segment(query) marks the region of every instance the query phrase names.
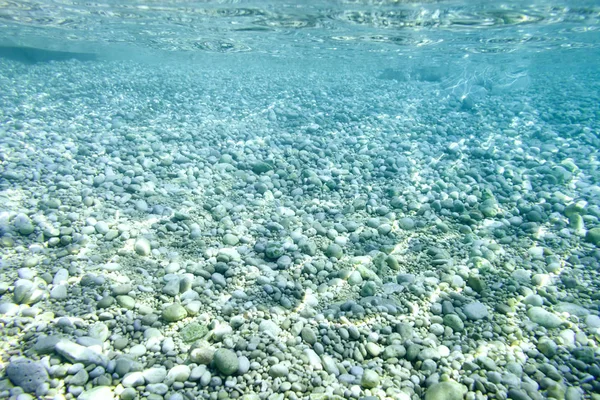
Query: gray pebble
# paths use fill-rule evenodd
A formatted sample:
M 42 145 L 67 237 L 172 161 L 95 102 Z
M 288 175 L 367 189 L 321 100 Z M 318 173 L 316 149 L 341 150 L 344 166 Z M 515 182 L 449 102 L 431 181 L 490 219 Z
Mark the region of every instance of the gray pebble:
M 48 373 L 42 364 L 26 358 L 22 358 L 14 361 L 10 362 L 6 368 L 6 375 L 13 384 L 22 388 L 25 392 L 34 393 L 38 387 L 49 380 Z
M 274 378 L 281 377 L 286 377 L 289 373 L 289 369 L 286 365 L 282 363 L 279 363 L 272 366 L 271 367 L 269 371 L 269 375 Z
M 317 337 L 313 329 L 309 327 L 304 327 L 301 332 L 301 336 L 303 340 L 307 343 L 311 345 L 314 345 L 317 341 Z
M 547 328 L 556 328 L 562 325 L 563 323 L 562 319 L 556 315 L 546 310 L 541 307 L 531 307 L 527 312 L 528 317 L 535 323 Z
M 469 319 L 474 320 L 479 320 L 488 317 L 489 313 L 487 307 L 483 304 L 479 302 L 474 302 L 468 304 L 463 307 L 463 312 Z

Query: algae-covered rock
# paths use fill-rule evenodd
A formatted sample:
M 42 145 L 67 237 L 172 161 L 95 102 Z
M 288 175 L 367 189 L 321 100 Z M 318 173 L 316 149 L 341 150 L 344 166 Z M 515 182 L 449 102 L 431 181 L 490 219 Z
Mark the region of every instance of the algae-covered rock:
M 204 325 L 197 323 L 193 322 L 183 327 L 179 333 L 182 340 L 186 343 L 191 343 L 203 338 L 208 332 L 208 328 Z

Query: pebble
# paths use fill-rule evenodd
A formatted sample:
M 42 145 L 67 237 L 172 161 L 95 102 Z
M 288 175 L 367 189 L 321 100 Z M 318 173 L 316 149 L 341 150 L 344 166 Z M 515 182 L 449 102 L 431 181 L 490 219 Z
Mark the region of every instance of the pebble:
M 474 320 L 478 320 L 489 317 L 488 307 L 483 304 L 479 302 L 474 302 L 468 304 L 463 307 L 463 312 L 469 319 Z
M 232 350 L 220 348 L 215 351 L 213 361 L 215 366 L 219 372 L 226 376 L 233 375 L 238 371 L 239 367 L 239 361 L 237 356 Z
M 107 357 L 98 353 L 90 348 L 82 346 L 67 340 L 62 340 L 57 343 L 55 347 L 56 352 L 71 362 L 75 363 L 79 362 L 85 365 L 97 365 L 106 366 L 108 362 Z
M 380 377 L 375 371 L 367 369 L 364 372 L 361 379 L 361 386 L 365 388 L 370 389 L 377 387 L 380 383 Z
M 29 235 L 34 232 L 35 228 L 31 219 L 27 215 L 20 213 L 22 214 L 17 214 L 13 221 L 14 230 L 20 234 L 25 236 Z
M 304 327 L 301 332 L 301 336 L 303 340 L 307 343 L 311 345 L 314 345 L 317 341 L 317 337 L 314 331 L 314 330 L 309 327 Z
M 187 312 L 185 308 L 179 304 L 172 304 L 164 309 L 162 313 L 162 317 L 165 321 L 170 322 L 176 322 L 181 320 L 187 317 Z
M 189 377 L 191 373 L 190 367 L 186 365 L 177 365 L 170 369 L 167 374 L 167 379 L 166 377 L 167 382 L 185 382 Z
M 34 393 L 39 386 L 49 381 L 48 373 L 42 364 L 26 358 L 21 358 L 9 363 L 6 368 L 6 375 L 13 384 L 22 388 L 25 392 Z
M 425 395 L 425 400 L 462 400 L 464 395 L 467 393 L 467 389 L 465 386 L 454 381 L 448 381 L 436 383 L 427 389 Z
M 338 244 L 332 243 L 327 248 L 324 254 L 328 257 L 337 259 L 341 259 L 343 255 L 343 253 L 342 249 Z
M 264 320 L 260 322 L 259 327 L 259 332 L 263 332 L 268 334 L 273 337 L 277 337 L 280 334 L 281 330 L 277 324 L 274 321 L 270 320 Z
M 125 375 L 122 381 L 122 385 L 125 387 L 135 387 L 144 385 L 146 383 L 143 375 L 142 372 L 136 371 L 137 372 L 132 372 Z
M 162 383 L 151 383 L 153 384 L 149 384 L 146 386 L 146 390 L 150 393 L 162 396 L 168 392 L 169 388 L 166 384 Z
M 72 385 L 79 386 L 83 386 L 88 382 L 89 378 L 89 376 L 86 370 L 83 369 L 79 371 L 70 379 L 69 383 Z
M 52 288 L 50 292 L 50 298 L 57 300 L 63 300 L 68 298 L 68 290 L 66 285 L 57 285 Z
M 541 307 L 532 307 L 527 310 L 527 315 L 531 320 L 533 322 L 546 328 L 556 328 L 560 326 L 564 323 L 561 318 L 554 314 L 546 310 Z
M 108 328 L 105 324 L 101 322 L 97 322 L 89 327 L 88 331 L 88 335 L 93 338 L 97 339 L 101 342 L 103 342 L 107 340 L 109 336 L 110 333 Z
M 456 332 L 462 332 L 464 329 L 464 324 L 463 322 L 458 315 L 454 314 L 446 314 L 443 318 L 443 324 L 451 328 Z
M 274 378 L 281 377 L 286 377 L 289 373 L 289 369 L 286 365 L 282 363 L 279 363 L 272 366 L 271 367 L 269 371 L 269 375 Z
M 163 382 L 167 376 L 167 370 L 162 367 L 155 367 L 143 371 L 142 374 L 146 382 L 146 383 L 150 384 Z
M 85 391 L 78 396 L 76 400 L 114 400 L 115 398 L 113 393 L 110 387 L 104 386 L 97 386 Z M 123 399 L 123 396 L 120 397 Z
M 150 243 L 147 239 L 143 238 L 137 239 L 134 245 L 134 249 L 137 254 L 141 256 L 149 256 L 151 253 L 151 247 Z

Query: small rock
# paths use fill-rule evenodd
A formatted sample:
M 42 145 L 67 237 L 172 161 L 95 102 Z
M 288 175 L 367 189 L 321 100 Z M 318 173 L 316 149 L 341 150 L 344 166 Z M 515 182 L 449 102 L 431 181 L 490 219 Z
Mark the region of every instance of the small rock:
M 49 336 L 39 336 L 33 348 L 36 353 L 41 354 L 49 354 L 54 352 L 56 344 L 61 340 L 64 339 L 59 336 L 51 335 Z
M 468 389 L 465 386 L 454 381 L 448 381 L 436 383 L 429 387 L 426 392 L 425 396 L 425 400 L 462 400 Z
M 232 234 L 228 233 L 223 236 L 223 243 L 226 245 L 230 246 L 234 246 L 238 244 L 239 242 L 239 238 L 236 236 Z
M 102 342 L 106 341 L 109 335 L 109 330 L 107 326 L 103 323 L 102 322 L 98 322 L 94 324 L 88 329 L 88 335 L 93 338 L 95 338 L 101 341 Z
M 55 347 L 55 351 L 69 361 L 73 363 L 81 362 L 85 365 L 93 365 L 91 364 L 106 366 L 108 362 L 107 357 L 94 351 L 90 348 L 85 347 L 67 340 L 63 340 L 58 342 Z
M 325 252 L 325 255 L 330 258 L 342 259 L 343 253 L 342 249 L 338 244 L 332 243 L 327 248 Z
M 164 309 L 162 313 L 162 317 L 165 321 L 170 322 L 174 322 L 179 321 L 187 317 L 187 312 L 185 308 L 179 304 L 172 304 Z
M 115 299 L 114 297 L 110 296 L 104 296 L 99 302 L 98 300 L 97 306 L 99 309 L 108 308 L 114 304 L 116 300 Z
M 213 360 L 216 368 L 224 375 L 229 376 L 234 374 L 238 371 L 239 367 L 239 362 L 236 354 L 232 351 L 228 349 L 220 348 L 215 352 Z
M 154 384 L 149 384 L 146 386 L 146 390 L 150 393 L 155 394 L 161 396 L 167 393 L 169 389 L 169 388 L 166 384 L 162 383 L 152 383 Z
M 78 371 L 71 379 L 69 382 L 70 385 L 79 386 L 84 386 L 87 382 L 89 380 L 89 376 L 88 373 L 85 369 L 81 369 L 83 370 Z
M 415 223 L 413 219 L 408 217 L 403 217 L 405 218 L 401 218 L 398 222 L 398 225 L 401 229 L 406 230 L 410 230 L 414 229 L 415 225 Z
M 269 375 L 274 378 L 287 376 L 289 373 L 289 369 L 286 365 L 282 363 L 279 363 L 272 366 L 271 367 L 269 371 Z
M 479 320 L 488 317 L 489 313 L 487 307 L 483 304 L 479 302 L 474 302 L 468 304 L 463 307 L 463 312 L 469 319 L 474 320 Z
M 144 238 L 140 238 L 135 242 L 134 247 L 135 252 L 139 255 L 143 256 L 147 256 L 152 253 L 151 252 L 151 247 L 150 242 L 146 239 Z
M 35 228 L 32 221 L 27 215 L 23 214 L 19 214 L 14 218 L 13 223 L 14 229 L 22 235 L 25 236 L 32 234 Z
M 372 342 L 368 342 L 365 346 L 365 348 L 370 357 L 378 357 L 382 351 L 382 349 L 377 344 Z
M 585 238 L 586 242 L 592 243 L 597 246 L 600 246 L 600 227 L 596 227 L 591 229 L 587 231 Z
M 317 337 L 313 329 L 309 327 L 304 327 L 301 331 L 301 336 L 303 340 L 307 343 L 311 345 L 314 345 L 317 341 Z
M 134 387 L 141 386 L 145 384 L 145 380 L 143 375 L 142 372 L 137 371 L 128 374 L 124 377 L 122 381 L 122 385 L 125 387 Z
M 464 329 L 464 324 L 463 322 L 458 315 L 454 314 L 448 314 L 443 317 L 444 326 L 445 325 L 451 328 L 452 328 L 453 331 L 458 332 L 462 332 Z
M 50 294 L 50 298 L 52 299 L 59 300 L 63 300 L 68 298 L 68 294 L 67 287 L 66 285 L 56 285 L 51 289 Z
M 277 324 L 273 321 L 271 320 L 263 320 L 259 325 L 259 332 L 265 332 L 269 334 L 274 337 L 278 336 L 281 330 Z
M 204 325 L 193 322 L 186 325 L 180 330 L 179 334 L 181 339 L 186 343 L 191 343 L 201 339 L 208 333 L 208 328 Z
M 26 358 L 21 358 L 10 363 L 6 368 L 6 375 L 13 384 L 22 388 L 25 392 L 34 393 L 38 387 L 48 381 L 49 379 L 48 373 L 42 364 Z
M 135 308 L 135 303 L 136 305 L 135 299 L 127 295 L 120 295 L 115 298 L 118 304 L 118 305 L 124 308 L 131 310 Z
M 167 382 L 185 382 L 189 377 L 191 373 L 190 367 L 186 365 L 177 365 L 170 369 L 168 373 L 166 378 Z
M 106 386 L 97 386 L 80 394 L 77 398 L 77 400 L 114 400 L 114 396 L 110 387 Z M 123 396 L 120 397 L 123 399 Z
M 380 378 L 379 376 L 375 371 L 371 370 L 365 370 L 362 376 L 361 381 L 361 386 L 365 388 L 370 389 L 374 388 L 378 386 L 380 382 Z
M 199 347 L 195 348 L 190 351 L 190 360 L 195 363 L 203 365 L 207 365 L 211 363 L 214 357 L 215 349 L 209 345 L 205 341 L 204 344 Z
M 549 328 L 557 328 L 563 324 L 563 320 L 556 315 L 546 310 L 541 307 L 531 307 L 527 312 L 528 317 L 535 323 L 544 327 Z

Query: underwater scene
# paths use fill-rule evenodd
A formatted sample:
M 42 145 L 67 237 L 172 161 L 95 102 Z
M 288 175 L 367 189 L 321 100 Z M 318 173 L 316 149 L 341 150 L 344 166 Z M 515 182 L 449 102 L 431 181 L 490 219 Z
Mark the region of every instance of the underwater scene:
M 236 0 L 0 0 L 0 398 L 63 400 L 223 400 L 346 399 L 367 400 L 600 399 L 600 3 L 583 1 Z

